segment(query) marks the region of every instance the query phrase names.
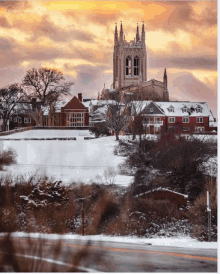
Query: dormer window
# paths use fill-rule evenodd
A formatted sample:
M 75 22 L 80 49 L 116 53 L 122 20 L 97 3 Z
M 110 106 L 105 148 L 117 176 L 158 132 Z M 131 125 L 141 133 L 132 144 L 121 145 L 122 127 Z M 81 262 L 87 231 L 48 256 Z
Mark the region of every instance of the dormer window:
M 174 112 L 174 107 L 171 105 L 168 109 L 169 112 Z
M 198 113 L 202 113 L 202 107 L 201 106 L 197 106 L 196 111 Z
M 188 112 L 188 110 L 187 106 L 185 106 L 182 108 L 182 112 Z

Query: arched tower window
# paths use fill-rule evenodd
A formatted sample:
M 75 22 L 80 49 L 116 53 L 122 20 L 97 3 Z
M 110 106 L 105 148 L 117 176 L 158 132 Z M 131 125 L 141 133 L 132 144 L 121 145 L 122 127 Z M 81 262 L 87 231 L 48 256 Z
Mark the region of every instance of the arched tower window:
M 139 75 L 139 59 L 137 55 L 134 59 L 134 74 L 135 76 Z
M 129 55 L 126 59 L 126 75 L 131 75 L 131 58 Z

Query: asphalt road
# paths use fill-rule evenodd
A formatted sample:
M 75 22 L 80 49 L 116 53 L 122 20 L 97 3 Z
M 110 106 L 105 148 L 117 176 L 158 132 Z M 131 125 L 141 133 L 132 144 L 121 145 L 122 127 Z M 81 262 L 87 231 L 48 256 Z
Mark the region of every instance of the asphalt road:
M 140 245 L 124 243 L 98 242 L 100 243 L 95 242 L 90 248 L 91 251 L 98 251 L 105 258 L 103 258 L 107 263 L 103 265 L 95 265 L 90 261 L 84 262 L 84 266 L 101 271 L 128 272 L 217 272 L 217 250 L 211 249 L 197 249 L 191 248 L 191 249 L 172 247 L 145 245 Z M 69 240 L 64 242 L 64 245 L 73 248 L 78 248 L 83 243 L 78 241 Z
M 63 240 L 61 251 L 55 260 L 58 262 L 62 262 L 59 270 L 65 273 L 66 269 L 62 265 L 62 263 L 76 263 L 80 266 L 90 270 L 90 271 L 115 272 L 200 272 L 217 272 L 217 250 L 213 249 L 205 249 L 183 248 L 148 245 L 143 245 L 123 243 L 101 242 L 92 242 L 88 246 L 86 241 L 70 240 Z M 54 260 L 54 250 L 57 248 L 56 241 L 46 240 L 44 243 L 44 258 Z M 23 239 L 16 239 L 16 243 L 18 241 L 24 245 L 27 245 L 27 240 Z

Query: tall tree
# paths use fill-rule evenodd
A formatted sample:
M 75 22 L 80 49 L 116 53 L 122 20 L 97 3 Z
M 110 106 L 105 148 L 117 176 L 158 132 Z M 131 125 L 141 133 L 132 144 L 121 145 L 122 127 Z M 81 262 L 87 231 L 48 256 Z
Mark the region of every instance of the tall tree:
M 22 87 L 19 84 L 15 83 L 16 84 L 12 84 L 4 88 L 0 89 L 1 104 L 0 108 L 2 113 L 3 123 L 2 127 L 3 131 L 6 131 L 8 122 L 11 116 L 15 110 L 19 103 L 23 101 L 25 97 Z
M 69 95 L 71 86 L 75 83 L 71 82 L 66 82 L 62 72 L 57 69 L 43 68 L 38 69 L 34 68 L 27 71 L 22 83 L 23 86 L 29 99 L 34 98 L 32 97 L 38 98 L 42 105 L 50 105 L 50 104 L 60 100 L 63 95 Z
M 116 140 L 119 140 L 119 134 L 121 130 L 126 130 L 128 125 L 129 119 L 128 109 L 127 108 L 125 104 L 120 103 L 120 100 L 113 100 L 108 103 L 106 115 L 106 125 L 110 130 L 114 131 L 114 132 L 116 136 Z

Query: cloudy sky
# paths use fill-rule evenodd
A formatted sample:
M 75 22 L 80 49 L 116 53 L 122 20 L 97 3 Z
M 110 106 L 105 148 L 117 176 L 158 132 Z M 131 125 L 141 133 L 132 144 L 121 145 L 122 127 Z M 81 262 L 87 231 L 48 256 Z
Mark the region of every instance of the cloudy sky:
M 165 66 L 167 68 L 168 78 L 168 86 L 171 99 L 194 101 L 206 101 L 216 117 L 217 113 L 217 1 L 211 1 L 88 1 L 0 1 L 0 78 L 1 76 L 0 87 L 16 82 L 20 82 L 28 69 L 35 67 L 48 67 L 61 69 L 67 79 L 75 82 L 71 93 L 82 92 L 84 98 L 96 98 L 98 93 L 102 90 L 104 83 L 108 88 L 112 83 L 113 64 L 112 60 L 115 23 L 123 22 L 124 33 L 127 41 L 134 40 L 137 23 L 145 22 L 147 52 L 148 56 L 148 79 L 156 79 L 162 81 Z

